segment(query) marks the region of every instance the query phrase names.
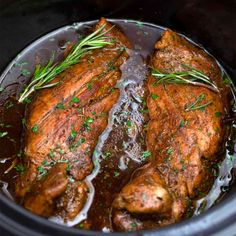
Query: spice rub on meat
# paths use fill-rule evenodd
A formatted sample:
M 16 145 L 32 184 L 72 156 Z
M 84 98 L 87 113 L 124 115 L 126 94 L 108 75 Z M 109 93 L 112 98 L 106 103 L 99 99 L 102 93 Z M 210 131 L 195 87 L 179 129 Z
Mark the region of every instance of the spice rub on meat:
M 120 66 L 129 58 L 125 48 L 130 47 L 130 43 L 120 30 L 107 22 L 104 17 L 97 23 L 95 30 L 105 25 L 102 31 L 109 31 L 105 34 L 113 40 L 113 44 L 89 52 L 75 65 L 58 75 L 53 82 L 60 81 L 58 85 L 49 89 L 40 90 L 33 99 L 27 109 L 27 117 L 25 147 L 25 155 L 24 164 L 27 170 L 18 179 L 16 185 L 16 196 L 21 199 L 23 206 L 36 214 L 47 217 L 57 214 L 62 216 L 66 220 L 71 220 L 79 213 L 87 199 L 88 188 L 84 180 L 93 171 L 92 155 L 99 136 L 103 131 L 107 125 L 108 119 L 108 114 L 112 107 L 117 102 L 119 95 L 119 90 L 114 87 L 121 76 Z
M 113 224 L 116 229 L 122 231 L 126 231 L 157 227 L 180 221 L 185 217 L 191 201 L 198 198 L 198 192 L 207 190 L 210 177 L 210 161 L 216 159 L 219 148 L 223 140 L 224 134 L 222 119 L 225 113 L 223 102 L 224 98 L 221 92 L 222 83 L 221 72 L 215 61 L 201 49 L 196 47 L 182 37 L 170 30 L 166 30 L 155 46 L 155 50 L 150 62 L 151 67 L 158 70 L 163 73 L 170 73 L 188 71 L 186 65 L 193 67 L 209 76 L 219 88 L 220 92 L 215 92 L 205 87 L 186 84 L 156 84 L 157 78 L 149 74 L 147 85 L 148 92 L 147 103 L 150 119 L 148 124 L 146 140 L 147 148 L 152 154 L 150 161 L 147 165 L 141 168 L 115 198 L 113 204 Z M 185 109 L 196 101 L 200 97 L 200 104 L 208 104 L 207 106 L 197 109 Z

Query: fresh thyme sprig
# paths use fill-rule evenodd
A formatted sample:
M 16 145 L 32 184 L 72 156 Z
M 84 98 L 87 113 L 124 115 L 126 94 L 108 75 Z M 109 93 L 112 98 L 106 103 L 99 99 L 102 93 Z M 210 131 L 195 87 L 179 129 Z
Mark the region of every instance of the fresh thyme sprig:
M 194 102 L 185 108 L 185 111 L 194 111 L 192 110 L 202 109 L 207 106 L 213 103 L 211 102 L 213 101 L 210 101 L 204 104 L 197 105 L 205 96 L 205 94 L 200 94 Z
M 218 88 L 212 80 L 206 75 L 202 72 L 192 67 L 187 65 L 182 65 L 185 67 L 189 69 L 189 71 L 182 72 L 168 73 L 163 73 L 156 69 L 153 69 L 152 71 L 152 75 L 160 79 L 156 81 L 155 84 L 167 83 L 186 84 L 190 84 L 198 86 L 202 86 L 212 90 L 216 92 L 219 92 Z
M 54 63 L 53 60 L 54 60 L 53 56 L 45 66 L 37 65 L 32 78 L 30 84 L 26 87 L 18 100 L 19 102 L 23 102 L 27 98 L 34 92 L 41 89 L 48 88 L 52 87 L 60 83 L 60 81 L 52 83 L 50 83 L 56 76 L 78 62 L 80 58 L 90 51 L 96 49 L 104 47 L 104 46 L 114 44 L 105 34 L 113 28 L 112 27 L 106 31 L 102 32 L 105 26 L 104 25 L 98 29 L 73 46 L 72 49 L 65 59 L 59 63 Z

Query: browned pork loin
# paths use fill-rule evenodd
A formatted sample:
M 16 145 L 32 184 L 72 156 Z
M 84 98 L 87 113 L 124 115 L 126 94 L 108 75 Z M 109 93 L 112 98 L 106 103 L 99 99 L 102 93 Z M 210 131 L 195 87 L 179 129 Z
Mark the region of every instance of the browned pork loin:
M 105 35 L 112 38 L 113 44 L 100 49 L 93 50 L 81 58 L 80 62 L 56 77 L 54 81 L 60 81 L 60 84 L 52 88 L 39 91 L 34 98 L 27 110 L 26 140 L 25 143 L 25 162 L 26 172 L 18 178 L 16 186 L 16 196 L 21 199 L 23 206 L 36 214 L 47 217 L 56 213 L 62 216 L 65 220 L 74 218 L 80 211 L 86 201 L 88 189 L 84 181 L 86 176 L 90 174 L 93 169 L 92 156 L 95 147 L 99 136 L 103 131 L 107 125 L 108 119 L 108 114 L 112 107 L 117 102 L 119 95 L 119 90 L 114 87 L 121 76 L 119 68 L 125 61 L 128 57 L 125 48 L 130 47 L 130 43 L 123 34 L 115 26 Z M 95 29 L 97 29 L 105 24 L 104 31 L 109 29 L 113 26 L 103 18 L 97 24 Z
M 215 61 L 201 49 L 196 47 L 186 40 L 171 30 L 166 30 L 155 46 L 155 51 L 151 59 L 150 66 L 164 73 L 179 72 L 185 71 L 190 69 L 186 65 L 193 67 L 203 72 L 211 78 L 219 88 L 220 92 L 216 92 L 204 87 L 185 84 L 156 84 L 157 79 L 151 75 L 148 78 L 148 93 L 147 104 L 149 111 L 150 120 L 148 124 L 147 135 L 146 139 L 147 149 L 152 153 L 152 157 L 149 163 L 139 171 L 129 183 L 122 189 L 113 202 L 113 222 L 116 229 L 124 231 L 142 229 L 156 227 L 176 222 L 184 218 L 189 207 L 191 200 L 197 198 L 200 191 L 207 191 L 210 177 L 210 161 L 216 159 L 219 148 L 224 136 L 224 131 L 222 123 L 222 118 L 225 113 L 222 92 L 221 72 Z M 209 103 L 209 105 L 201 109 L 186 111 L 186 109 L 189 105 L 194 103 L 199 96 L 203 99 L 197 105 Z

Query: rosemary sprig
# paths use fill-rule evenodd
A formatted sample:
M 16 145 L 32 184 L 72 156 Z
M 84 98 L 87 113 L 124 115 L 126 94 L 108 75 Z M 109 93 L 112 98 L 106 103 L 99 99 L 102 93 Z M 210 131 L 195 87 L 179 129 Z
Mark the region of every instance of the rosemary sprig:
M 73 46 L 72 49 L 65 59 L 59 63 L 54 63 L 53 60 L 54 60 L 53 56 L 45 66 L 37 65 L 30 83 L 25 89 L 18 100 L 19 102 L 23 102 L 27 98 L 34 92 L 41 89 L 48 88 L 52 87 L 60 83 L 60 81 L 52 83 L 50 83 L 56 76 L 78 62 L 80 58 L 90 51 L 96 49 L 104 47 L 104 46 L 113 44 L 113 42 L 108 40 L 108 37 L 104 35 L 114 27 L 112 27 L 106 31 L 102 32 L 105 26 L 105 24 L 94 32 L 83 39 Z
M 152 75 L 160 79 L 156 81 L 155 84 L 167 83 L 186 84 L 190 84 L 198 86 L 202 86 L 212 90 L 212 91 L 219 92 L 218 88 L 212 80 L 206 75 L 202 72 L 192 67 L 187 65 L 182 65 L 185 67 L 189 69 L 189 71 L 182 72 L 168 73 L 163 73 L 156 69 L 153 69 L 152 71 Z
M 187 107 L 186 106 L 185 111 L 191 111 L 204 108 L 205 107 L 213 103 L 211 102 L 213 101 L 210 101 L 204 104 L 197 105 L 205 96 L 205 94 L 200 94 L 194 102 Z

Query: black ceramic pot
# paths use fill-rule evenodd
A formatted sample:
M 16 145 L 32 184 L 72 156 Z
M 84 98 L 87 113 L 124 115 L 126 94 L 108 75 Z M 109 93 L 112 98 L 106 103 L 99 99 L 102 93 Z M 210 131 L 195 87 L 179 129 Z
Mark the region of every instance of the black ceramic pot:
M 7 0 L 0 0 L 0 73 L 20 50 L 39 37 L 59 27 L 77 22 L 97 19 L 103 16 L 110 18 L 119 18 L 140 20 L 168 27 L 183 33 L 202 45 L 211 53 L 216 57 L 227 70 L 234 80 L 236 77 L 236 48 L 235 44 L 236 36 L 236 0 L 230 0 L 225 1 L 217 0 L 148 0 L 144 1 L 138 0 L 128 0 L 124 1 L 114 0 L 112 1 L 106 0 Z M 121 233 L 113 235 L 142 235 L 175 236 L 194 235 L 199 236 L 218 235 L 231 236 L 236 235 L 236 186 L 234 182 L 231 188 L 222 201 L 211 209 L 201 215 L 174 225 L 155 230 L 132 233 Z M 4 196 L 0 194 L 0 236 L 20 235 L 24 236 L 45 235 L 105 235 L 100 232 L 86 231 L 64 227 L 32 214 L 14 203 Z

